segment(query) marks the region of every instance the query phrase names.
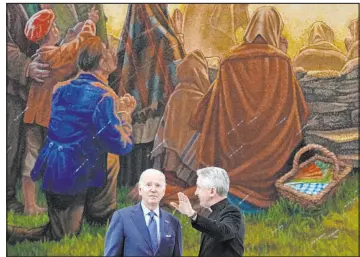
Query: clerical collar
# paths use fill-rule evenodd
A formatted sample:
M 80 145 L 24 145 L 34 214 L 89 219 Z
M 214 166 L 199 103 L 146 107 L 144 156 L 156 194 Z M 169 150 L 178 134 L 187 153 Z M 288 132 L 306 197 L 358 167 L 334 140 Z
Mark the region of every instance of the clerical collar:
M 216 203 L 209 208 L 213 211 L 211 212 L 214 212 L 219 211 L 225 207 L 228 203 L 227 198 L 224 199 Z

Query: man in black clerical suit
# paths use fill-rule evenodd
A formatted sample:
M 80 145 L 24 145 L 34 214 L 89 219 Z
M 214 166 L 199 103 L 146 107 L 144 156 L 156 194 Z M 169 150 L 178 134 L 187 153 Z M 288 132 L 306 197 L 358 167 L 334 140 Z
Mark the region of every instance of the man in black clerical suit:
M 229 189 L 229 178 L 226 171 L 220 168 L 214 167 L 207 167 L 197 171 L 197 188 L 195 194 L 200 199 L 200 205 L 205 208 L 210 208 L 212 212 L 207 218 L 199 214 L 193 209 L 188 197 L 182 192 L 178 193 L 179 203 L 177 204 L 172 202 L 171 205 L 181 213 L 188 216 L 191 220 L 192 227 L 201 232 L 201 242 L 199 254 L 200 257 L 209 256 L 242 256 L 244 252 L 244 239 L 245 229 L 244 218 L 238 207 L 229 204 L 227 200 L 227 196 Z

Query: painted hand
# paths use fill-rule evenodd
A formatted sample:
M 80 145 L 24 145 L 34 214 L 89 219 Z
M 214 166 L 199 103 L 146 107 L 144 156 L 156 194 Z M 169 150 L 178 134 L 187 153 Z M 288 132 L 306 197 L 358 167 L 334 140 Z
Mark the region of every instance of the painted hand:
M 123 98 L 126 104 L 127 109 L 125 110 L 130 114 L 135 110 L 136 106 L 136 101 L 134 97 L 127 93 L 128 94 L 125 94 Z
M 42 83 L 44 83 L 44 79 L 48 78 L 50 75 L 49 64 L 45 63 L 41 63 L 38 59 L 39 58 L 36 58 L 29 64 L 28 69 L 28 77 L 29 77 L 37 82 Z
M 128 95 L 129 96 L 125 95 L 125 96 L 120 98 L 118 101 L 118 114 L 120 118 L 120 119 L 126 121 L 127 124 L 131 125 L 132 123 L 132 119 L 131 114 L 136 106 L 136 104 L 135 100 L 132 96 Z
M 99 11 L 95 9 L 95 6 L 93 6 L 88 14 L 88 19 L 92 20 L 95 23 L 97 23 L 99 19 L 98 11 L 99 13 Z

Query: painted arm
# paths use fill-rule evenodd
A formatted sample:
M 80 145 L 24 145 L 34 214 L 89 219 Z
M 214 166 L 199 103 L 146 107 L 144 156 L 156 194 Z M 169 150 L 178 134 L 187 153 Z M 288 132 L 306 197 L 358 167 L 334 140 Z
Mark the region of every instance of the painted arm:
M 84 46 L 88 40 L 95 36 L 96 29 L 95 24 L 92 20 L 87 20 L 84 24 L 79 34 L 72 40 L 67 43 L 62 44 L 59 48 L 54 49 L 52 53 L 48 55 L 51 59 L 53 68 L 57 68 L 61 66 L 65 67 L 69 65 L 76 65 L 77 59 L 79 52 Z
M 107 48 L 109 46 L 107 36 L 107 30 L 106 26 L 107 18 L 104 9 L 103 4 L 76 4 L 77 16 L 78 14 L 79 21 L 84 21 L 88 18 L 88 14 L 91 8 L 93 7 L 97 10 L 98 10 L 99 19 L 97 23 L 96 24 L 96 35 L 101 38 L 102 42 L 106 44 Z

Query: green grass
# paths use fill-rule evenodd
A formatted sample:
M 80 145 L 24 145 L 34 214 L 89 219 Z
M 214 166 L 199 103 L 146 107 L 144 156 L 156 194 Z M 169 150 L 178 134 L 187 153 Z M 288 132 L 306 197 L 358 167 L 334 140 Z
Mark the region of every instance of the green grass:
M 359 250 L 358 240 L 359 236 L 358 211 L 358 172 L 349 176 L 339 189 L 336 195 L 328 200 L 320 209 L 311 211 L 303 209 L 294 203 L 281 199 L 266 212 L 255 215 L 246 215 L 245 256 L 358 256 Z M 94 227 L 84 223 L 81 235 L 77 237 L 65 238 L 59 242 L 38 242 L 34 243 L 26 242 L 20 243 L 14 246 L 7 245 L 8 256 L 39 256 L 43 255 L 52 256 L 99 256 L 103 255 L 104 238 L 106 231 L 106 227 Z M 179 218 L 182 224 L 183 240 L 183 256 L 197 256 L 199 248 L 200 233 L 193 229 L 189 223 L 189 219 L 171 211 Z M 47 215 L 42 215 L 30 217 L 19 215 L 9 212 L 7 223 L 11 225 L 16 225 L 30 228 L 45 224 L 48 220 Z M 130 205 L 129 201 L 126 197 L 129 188 L 118 189 L 118 209 Z M 38 192 L 40 205 L 44 205 L 45 201 L 43 194 Z

